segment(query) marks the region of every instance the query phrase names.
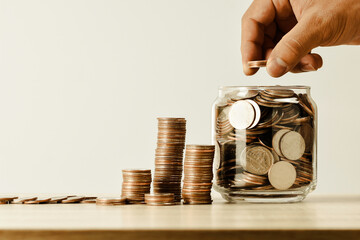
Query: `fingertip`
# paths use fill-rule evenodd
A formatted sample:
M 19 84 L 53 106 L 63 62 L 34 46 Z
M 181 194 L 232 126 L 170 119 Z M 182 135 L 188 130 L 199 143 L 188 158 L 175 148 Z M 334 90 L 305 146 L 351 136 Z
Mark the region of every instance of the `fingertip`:
M 317 67 L 317 69 L 321 68 L 323 65 L 323 61 L 322 57 L 318 54 L 314 53 L 310 54 L 312 55 L 316 63 Z
M 246 76 L 250 76 L 255 74 L 259 69 L 260 68 L 249 68 L 246 62 L 245 64 L 244 62 L 243 67 L 243 71 Z
M 320 68 L 321 68 L 323 63 L 322 59 L 320 55 L 311 53 L 306 55 L 302 58 L 301 58 L 299 62 L 295 67 L 291 69 L 291 72 L 296 73 L 305 72 L 309 72 L 316 71 Z
M 277 78 L 282 76 L 288 71 L 288 67 L 286 63 L 281 58 L 277 57 L 271 59 L 269 59 L 267 65 L 267 71 L 270 76 Z

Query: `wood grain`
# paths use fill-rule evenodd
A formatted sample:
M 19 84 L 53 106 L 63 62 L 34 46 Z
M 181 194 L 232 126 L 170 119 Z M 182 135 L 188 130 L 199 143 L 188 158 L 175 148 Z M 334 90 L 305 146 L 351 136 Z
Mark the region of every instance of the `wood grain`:
M 252 239 L 256 238 L 267 239 L 337 239 L 341 238 L 352 239 L 360 239 L 360 196 L 318 196 L 314 195 L 300 203 L 286 204 L 229 204 L 217 199 L 212 205 L 185 205 L 162 207 L 139 205 L 113 206 L 98 206 L 91 204 L 6 205 L 0 206 L 0 239 L 96 239 L 141 239 L 227 239 Z

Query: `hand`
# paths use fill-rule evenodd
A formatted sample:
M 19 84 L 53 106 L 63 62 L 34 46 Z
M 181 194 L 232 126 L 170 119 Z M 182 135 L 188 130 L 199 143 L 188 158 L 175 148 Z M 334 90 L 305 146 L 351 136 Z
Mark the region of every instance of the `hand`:
M 322 59 L 320 55 L 311 53 L 312 49 L 319 46 L 332 46 L 346 44 L 360 45 L 360 0 L 254 0 L 253 2 L 242 18 L 242 32 L 241 47 L 243 67 L 245 75 L 252 75 L 256 73 L 258 69 L 250 69 L 247 65 L 247 61 L 267 59 L 267 70 L 270 75 L 274 77 L 279 77 L 290 71 L 295 73 L 300 72 L 314 71 L 322 67 Z

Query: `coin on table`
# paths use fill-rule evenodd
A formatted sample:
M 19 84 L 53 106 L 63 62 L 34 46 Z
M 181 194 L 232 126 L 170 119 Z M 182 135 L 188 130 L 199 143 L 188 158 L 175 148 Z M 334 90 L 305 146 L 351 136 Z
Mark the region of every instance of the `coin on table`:
M 50 203 L 54 203 L 53 204 L 57 203 L 61 203 L 61 201 L 66 199 L 69 197 L 67 196 L 56 196 L 58 197 L 53 197 L 51 198 Z
M 244 169 L 249 172 L 258 175 L 263 175 L 267 173 L 274 162 L 274 157 L 271 151 L 268 149 L 262 146 L 247 146 L 242 152 L 240 158 L 240 162 Z
M 268 173 L 268 177 L 270 182 L 273 187 L 279 190 L 285 190 L 291 187 L 294 183 L 296 179 L 296 172 L 295 168 L 291 163 L 284 161 L 280 161 L 274 164 L 273 164 Z
M 256 61 L 249 61 L 248 63 L 248 67 L 251 68 L 255 68 L 266 67 L 267 61 L 268 60 L 258 60 Z
M 110 206 L 119 205 L 125 205 L 127 200 L 127 198 L 115 198 L 101 197 L 96 199 L 96 205 Z
M 273 137 L 272 141 L 272 145 L 275 151 L 280 157 L 285 157 L 282 154 L 281 150 L 280 149 L 280 141 L 284 134 L 288 133 L 289 132 L 291 131 L 287 129 L 282 129 L 275 133 L 275 135 Z
M 93 198 L 89 199 L 85 199 L 80 202 L 80 203 L 84 204 L 89 203 L 96 203 L 96 197 L 95 199 Z
M 27 201 L 33 201 L 37 199 L 37 197 L 23 197 L 25 198 L 20 198 L 13 201 L 14 204 L 22 204 Z
M 0 196 L 0 201 L 3 202 L 10 202 L 14 200 L 14 199 L 18 199 L 18 197 L 8 196 Z
M 252 125 L 256 117 L 256 113 L 254 108 L 252 104 L 249 101 L 245 100 L 241 100 L 236 102 L 231 106 L 231 108 L 229 112 L 229 120 L 231 124 L 231 125 L 237 129 L 246 129 Z
M 38 198 L 35 200 L 29 201 L 25 201 L 24 204 L 42 204 L 50 202 L 51 198 Z
M 280 141 L 280 150 L 284 157 L 290 160 L 296 160 L 298 159 L 304 154 L 305 150 L 305 142 L 302 136 L 298 132 L 294 131 L 289 131 L 283 135 Z
M 76 196 L 74 197 L 70 197 L 61 201 L 61 203 L 78 203 L 82 201 L 82 199 L 83 201 L 85 197 L 80 196 Z

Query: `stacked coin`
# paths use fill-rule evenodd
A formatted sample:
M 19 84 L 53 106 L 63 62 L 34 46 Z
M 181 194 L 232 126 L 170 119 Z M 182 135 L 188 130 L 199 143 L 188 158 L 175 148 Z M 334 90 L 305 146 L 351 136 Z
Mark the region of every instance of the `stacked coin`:
M 145 194 L 150 192 L 151 182 L 151 170 L 149 169 L 128 169 L 126 170 L 122 170 L 123 175 L 122 192 L 122 198 L 126 198 L 129 204 L 130 203 L 144 203 L 144 196 Z
M 172 193 L 154 193 L 152 194 L 145 194 L 145 201 L 147 205 L 156 206 L 166 206 L 173 205 L 175 204 L 174 199 L 174 194 Z
M 275 88 L 260 90 L 249 90 L 245 92 L 231 92 L 222 103 L 217 105 L 215 112 L 216 116 L 215 122 L 216 140 L 219 150 L 216 175 L 217 185 L 225 188 L 237 190 L 263 190 L 274 189 L 283 190 L 309 186 L 313 179 L 313 167 L 315 115 L 314 107 L 306 94 L 297 94 L 292 90 L 279 87 L 279 89 Z
M 158 118 L 158 133 L 157 148 L 155 152 L 155 172 L 153 182 L 153 189 L 154 193 L 173 193 L 174 195 L 175 202 L 181 202 L 181 188 L 182 170 L 183 152 L 185 144 L 186 128 L 186 120 L 183 118 Z
M 96 205 L 108 206 L 121 205 L 125 205 L 127 200 L 126 198 L 110 198 L 100 197 L 102 198 L 97 198 L 96 201 Z
M 211 204 L 212 200 L 211 197 L 211 193 L 213 174 L 212 170 L 215 147 L 214 145 L 187 145 L 186 148 L 184 166 L 184 183 L 182 192 L 182 196 L 185 204 Z

